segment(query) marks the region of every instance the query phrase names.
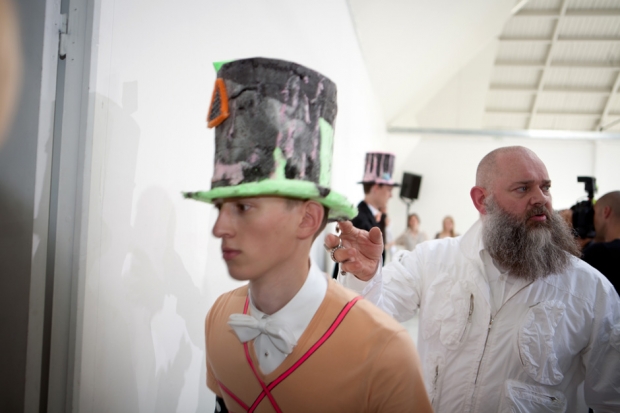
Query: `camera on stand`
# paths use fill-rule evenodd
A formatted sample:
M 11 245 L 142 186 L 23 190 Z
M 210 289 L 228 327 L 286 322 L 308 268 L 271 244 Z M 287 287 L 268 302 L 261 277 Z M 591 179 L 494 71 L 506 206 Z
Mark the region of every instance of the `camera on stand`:
M 572 222 L 574 231 L 576 236 L 583 239 L 595 237 L 594 220 L 594 210 L 593 206 L 594 194 L 596 190 L 596 178 L 591 177 L 579 176 L 576 181 L 585 183 L 585 190 L 588 194 L 587 200 L 580 201 L 571 207 L 572 213 Z

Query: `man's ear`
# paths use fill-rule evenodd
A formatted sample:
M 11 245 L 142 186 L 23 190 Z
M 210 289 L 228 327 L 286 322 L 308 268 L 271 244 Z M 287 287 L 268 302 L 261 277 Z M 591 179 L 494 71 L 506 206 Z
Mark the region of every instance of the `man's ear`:
M 612 213 L 612 210 L 610 206 L 605 206 L 603 209 L 603 214 L 602 214 L 604 219 L 608 219 Z
M 315 201 L 305 201 L 302 210 L 303 215 L 298 230 L 298 234 L 299 238 L 303 239 L 314 236 L 319 229 L 322 223 L 324 213 L 324 209 L 322 205 Z
M 486 215 L 486 211 L 485 202 L 487 195 L 486 189 L 478 186 L 474 186 L 470 191 L 470 195 L 475 207 L 481 215 Z

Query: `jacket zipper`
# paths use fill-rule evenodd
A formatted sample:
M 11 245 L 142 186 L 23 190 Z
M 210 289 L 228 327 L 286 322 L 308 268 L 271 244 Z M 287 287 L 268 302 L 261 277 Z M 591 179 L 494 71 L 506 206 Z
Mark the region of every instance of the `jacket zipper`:
M 482 355 L 480 359 L 475 378 L 474 385 L 475 386 L 478 379 L 482 361 L 484 357 L 490 333 L 494 319 L 493 315 L 491 314 L 488 328 L 483 349 Z M 509 301 L 524 289 L 533 283 L 532 281 L 524 286 L 503 303 L 498 310 L 495 315 L 497 315 L 508 301 Z M 474 390 L 472 394 L 472 407 L 476 392 L 476 388 L 474 387 Z
M 435 376 L 433 382 L 433 397 L 431 401 L 431 405 L 435 405 L 434 404 L 437 394 L 437 385 L 439 373 L 439 365 L 436 365 L 435 374 Z
M 470 296 L 470 305 L 468 317 L 466 324 L 466 325 L 460 338 L 459 343 L 462 343 L 468 329 L 468 327 L 471 321 L 473 312 L 474 310 L 474 297 L 472 293 Z
M 559 401 L 557 397 L 547 394 L 535 391 L 519 388 L 518 390 L 520 395 L 527 394 L 533 394 L 544 399 L 548 399 L 549 400 L 553 403 L 557 403 Z

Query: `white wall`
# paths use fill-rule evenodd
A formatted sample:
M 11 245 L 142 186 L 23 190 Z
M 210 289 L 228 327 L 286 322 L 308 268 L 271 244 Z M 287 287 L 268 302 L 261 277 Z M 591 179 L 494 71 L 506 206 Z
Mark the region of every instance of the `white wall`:
M 353 202 L 361 199 L 361 189 L 353 183 L 361 179 L 364 153 L 384 139 L 384 128 L 361 57 L 345 0 L 327 0 L 298 2 L 266 0 L 223 1 L 101 0 L 96 53 L 96 104 L 87 252 L 77 411 L 84 412 L 175 412 L 212 411 L 214 396 L 206 389 L 203 324 L 206 313 L 218 294 L 240 285 L 229 278 L 219 250 L 220 243 L 210 233 L 216 215 L 213 206 L 183 199 L 180 191 L 209 189 L 213 161 L 213 131 L 206 129 L 205 119 L 215 77 L 212 61 L 261 56 L 292 60 L 324 73 L 338 85 L 339 114 L 336 126 L 333 188 L 348 195 Z
M 498 147 L 516 145 L 528 147 L 540 157 L 546 166 L 552 181 L 553 204 L 555 209 L 568 208 L 586 195 L 583 183 L 577 183 L 577 176 L 596 176 L 599 189 L 598 197 L 610 191 L 620 189 L 620 141 L 550 140 L 429 135 L 419 136 L 390 134 L 387 140 L 388 148 L 397 153 L 395 176 L 402 177 L 403 170 L 423 176 L 419 197 L 410 210 L 419 214 L 421 219 L 421 228 L 431 238 L 440 231 L 443 217 L 450 214 L 454 217 L 457 232 L 462 234 L 479 218 L 468 193 L 475 182 L 476 167 L 485 154 Z M 399 198 L 396 189 L 389 207 L 392 230 L 396 236 L 405 229 L 406 206 Z

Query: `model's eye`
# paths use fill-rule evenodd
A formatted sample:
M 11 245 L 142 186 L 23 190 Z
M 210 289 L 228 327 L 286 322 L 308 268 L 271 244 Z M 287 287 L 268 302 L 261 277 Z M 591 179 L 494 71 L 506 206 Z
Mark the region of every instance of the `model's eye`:
M 249 210 L 251 206 L 248 204 L 242 203 L 238 203 L 237 202 L 236 207 L 239 212 L 245 212 Z

